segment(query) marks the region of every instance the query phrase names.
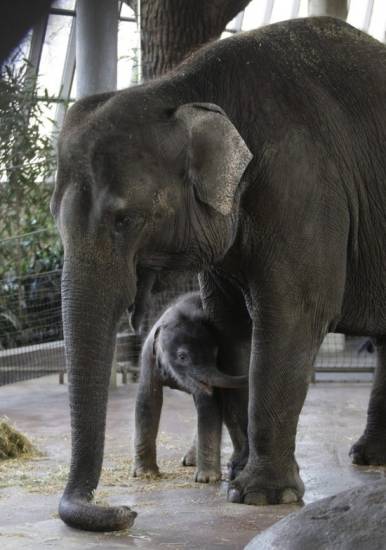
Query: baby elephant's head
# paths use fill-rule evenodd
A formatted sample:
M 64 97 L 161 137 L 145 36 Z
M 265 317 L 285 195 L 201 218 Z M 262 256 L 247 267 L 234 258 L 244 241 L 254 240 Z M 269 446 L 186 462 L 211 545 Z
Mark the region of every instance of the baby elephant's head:
M 248 386 L 248 376 L 231 376 L 221 372 L 217 367 L 218 344 L 214 328 L 207 322 L 200 318 L 183 320 L 173 323 L 163 324 L 157 328 L 154 339 L 154 352 L 158 359 L 160 365 L 167 370 L 168 374 L 186 391 L 192 394 L 203 393 L 211 395 L 214 387 L 225 388 L 236 388 Z

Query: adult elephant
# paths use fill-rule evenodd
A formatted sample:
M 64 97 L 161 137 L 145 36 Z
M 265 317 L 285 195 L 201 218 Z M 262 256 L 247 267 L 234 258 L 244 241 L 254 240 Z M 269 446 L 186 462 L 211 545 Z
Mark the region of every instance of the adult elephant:
M 292 502 L 301 498 L 304 491 L 294 453 L 298 417 L 304 401 L 314 356 L 328 330 L 381 337 L 386 334 L 386 186 L 386 48 L 381 44 L 343 22 L 328 18 L 314 18 L 284 22 L 221 41 L 204 48 L 167 76 L 138 87 L 83 99 L 71 107 L 60 139 L 58 179 L 52 205 L 65 248 L 62 289 L 65 342 L 69 374 L 72 427 L 72 459 L 69 479 L 60 506 L 60 516 L 70 525 L 93 530 L 118 529 L 132 524 L 133 514 L 126 507 L 100 508 L 89 502 L 99 479 L 103 453 L 107 392 L 117 321 L 126 306 L 141 311 L 155 273 L 164 270 L 201 270 L 201 289 L 206 311 L 225 336 L 225 361 L 231 369 L 246 333 L 240 320 L 247 310 L 252 324 L 248 437 L 250 454 L 244 470 L 230 483 L 228 499 L 251 504 Z M 385 354 L 383 350 L 369 409 L 368 427 L 355 449 L 355 461 L 385 461 Z

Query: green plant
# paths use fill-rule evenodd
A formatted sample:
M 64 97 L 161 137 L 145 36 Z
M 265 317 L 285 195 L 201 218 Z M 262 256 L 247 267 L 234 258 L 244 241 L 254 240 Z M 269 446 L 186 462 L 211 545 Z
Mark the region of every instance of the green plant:
M 53 100 L 46 92 L 42 93 L 37 86 L 37 79 L 27 61 L 18 61 L 2 67 L 0 71 L 0 276 L 0 349 L 50 339 L 49 330 L 38 328 L 37 318 L 49 294 L 50 303 L 56 303 L 59 290 L 55 273 L 45 278 L 41 275 L 60 269 L 62 261 L 62 249 L 49 208 L 55 165 L 55 154 L 50 132 L 53 122 L 46 114 L 46 110 Z M 55 311 L 55 323 L 58 316 Z
M 57 238 L 49 208 L 55 162 L 55 156 L 51 137 L 46 134 L 45 128 L 53 123 L 43 111 L 53 100 L 47 93 L 41 94 L 37 85 L 37 79 L 27 61 L 17 64 L 6 65 L 1 70 L 0 93 L 0 243 L 2 260 L 0 268 L 0 279 L 12 276 L 21 276 L 29 271 L 37 256 L 53 247 L 54 256 L 58 254 Z M 30 239 L 30 234 L 40 233 L 38 239 Z M 12 239 L 18 235 L 22 238 Z

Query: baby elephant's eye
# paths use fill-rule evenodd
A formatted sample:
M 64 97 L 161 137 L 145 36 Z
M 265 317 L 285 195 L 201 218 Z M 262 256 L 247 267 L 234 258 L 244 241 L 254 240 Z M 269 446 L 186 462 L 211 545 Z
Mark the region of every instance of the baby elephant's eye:
M 181 361 L 186 361 L 187 359 L 187 353 L 183 351 L 179 351 L 177 354 L 178 359 Z

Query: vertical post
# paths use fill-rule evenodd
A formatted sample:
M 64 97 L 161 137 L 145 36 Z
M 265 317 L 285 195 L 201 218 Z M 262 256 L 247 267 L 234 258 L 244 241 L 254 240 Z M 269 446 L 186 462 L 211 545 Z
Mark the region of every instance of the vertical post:
M 319 16 L 326 15 L 335 17 L 340 18 L 345 20 L 347 18 L 348 10 L 348 4 L 347 0 L 308 0 L 308 12 L 309 16 Z
M 76 7 L 76 52 L 77 82 L 76 97 L 80 98 L 92 94 L 115 90 L 117 85 L 117 50 L 118 28 L 118 0 L 105 0 L 101 1 L 89 0 L 78 0 Z
M 137 82 L 138 84 L 142 83 L 142 57 L 141 34 L 141 0 L 137 0 L 137 32 L 138 36 L 137 47 L 138 48 L 137 53 L 138 68 L 137 71 L 138 78 Z

